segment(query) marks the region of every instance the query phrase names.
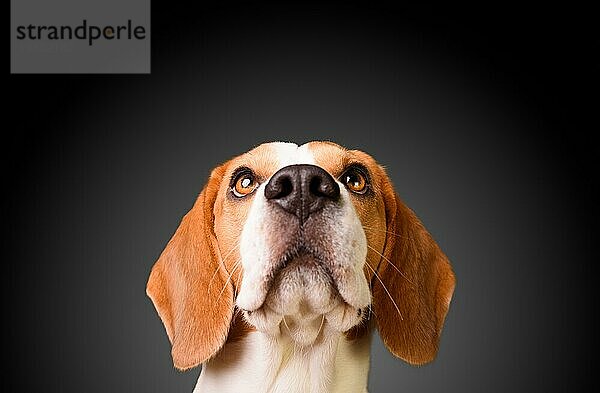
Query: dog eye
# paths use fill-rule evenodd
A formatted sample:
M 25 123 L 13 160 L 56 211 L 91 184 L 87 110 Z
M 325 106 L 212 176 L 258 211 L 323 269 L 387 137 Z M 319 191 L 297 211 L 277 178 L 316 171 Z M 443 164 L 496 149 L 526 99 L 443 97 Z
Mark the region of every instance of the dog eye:
M 242 173 L 237 176 L 234 182 L 232 189 L 234 195 L 240 198 L 246 196 L 250 194 L 258 187 L 258 183 L 252 173 Z
M 362 194 L 366 193 L 368 183 L 366 177 L 359 168 L 351 168 L 342 175 L 341 180 L 344 185 L 351 191 L 355 193 Z

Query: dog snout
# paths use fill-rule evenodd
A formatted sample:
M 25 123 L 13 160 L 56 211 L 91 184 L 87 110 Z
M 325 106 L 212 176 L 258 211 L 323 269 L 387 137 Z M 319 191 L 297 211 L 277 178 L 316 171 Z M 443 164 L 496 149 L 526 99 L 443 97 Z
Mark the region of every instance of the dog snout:
M 303 164 L 286 166 L 275 173 L 265 187 L 265 196 L 268 201 L 279 206 L 285 211 L 294 215 L 303 223 L 313 213 L 320 210 L 328 203 L 336 202 L 340 196 L 340 190 L 338 185 L 332 176 L 319 166 Z

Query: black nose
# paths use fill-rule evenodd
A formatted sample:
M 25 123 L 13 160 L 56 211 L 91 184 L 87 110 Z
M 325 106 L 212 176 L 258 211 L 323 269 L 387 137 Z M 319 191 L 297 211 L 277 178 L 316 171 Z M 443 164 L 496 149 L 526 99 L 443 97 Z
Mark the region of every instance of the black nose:
M 304 165 L 292 165 L 282 168 L 273 175 L 265 188 L 265 196 L 271 203 L 275 203 L 288 212 L 298 217 L 302 223 L 313 213 L 323 208 L 327 202 L 338 201 L 340 193 L 339 187 L 331 175 L 321 168 L 314 165 Z

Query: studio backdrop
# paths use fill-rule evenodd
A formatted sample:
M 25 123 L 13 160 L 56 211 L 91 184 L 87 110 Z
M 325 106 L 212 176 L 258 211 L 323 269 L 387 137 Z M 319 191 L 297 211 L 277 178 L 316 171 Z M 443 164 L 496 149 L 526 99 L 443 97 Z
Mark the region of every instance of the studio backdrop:
M 371 357 L 369 392 L 543 392 L 580 390 L 591 376 L 594 324 L 590 324 L 592 252 L 597 174 L 592 168 L 599 152 L 584 129 L 575 125 L 571 114 L 580 98 L 572 89 L 581 75 L 570 60 L 577 57 L 577 41 L 569 40 L 549 21 L 569 19 L 557 11 L 541 17 L 537 10 L 505 9 L 465 10 L 350 4 L 340 7 L 321 5 L 270 6 L 252 3 L 195 7 L 174 3 L 164 6 L 152 4 L 152 66 L 149 75 L 9 75 L 3 141 L 3 356 L 7 361 L 0 384 L 6 391 L 91 392 L 192 392 L 200 368 L 183 373 L 173 368 L 168 337 L 144 290 L 151 268 L 207 180 L 212 167 L 263 142 L 327 140 L 370 153 L 387 170 L 399 195 L 416 213 L 453 264 L 457 284 L 434 363 L 415 368 L 391 356 L 375 333 Z

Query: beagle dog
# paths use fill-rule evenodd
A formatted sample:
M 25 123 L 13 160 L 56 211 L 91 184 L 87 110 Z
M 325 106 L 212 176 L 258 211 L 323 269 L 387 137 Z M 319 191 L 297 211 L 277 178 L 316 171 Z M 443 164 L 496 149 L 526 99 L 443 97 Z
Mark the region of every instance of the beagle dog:
M 448 260 L 413 212 L 400 200 L 382 166 L 364 152 L 346 149 L 332 142 L 311 142 L 300 146 L 290 143 L 275 142 L 263 144 L 218 166 L 153 267 L 147 285 L 147 291 L 164 325 L 171 343 L 174 366 L 182 371 L 202 364 L 202 370 L 194 392 L 248 393 L 367 393 L 371 334 L 376 328 L 389 352 L 411 364 L 421 365 L 434 359 L 455 284 L 455 278 Z

